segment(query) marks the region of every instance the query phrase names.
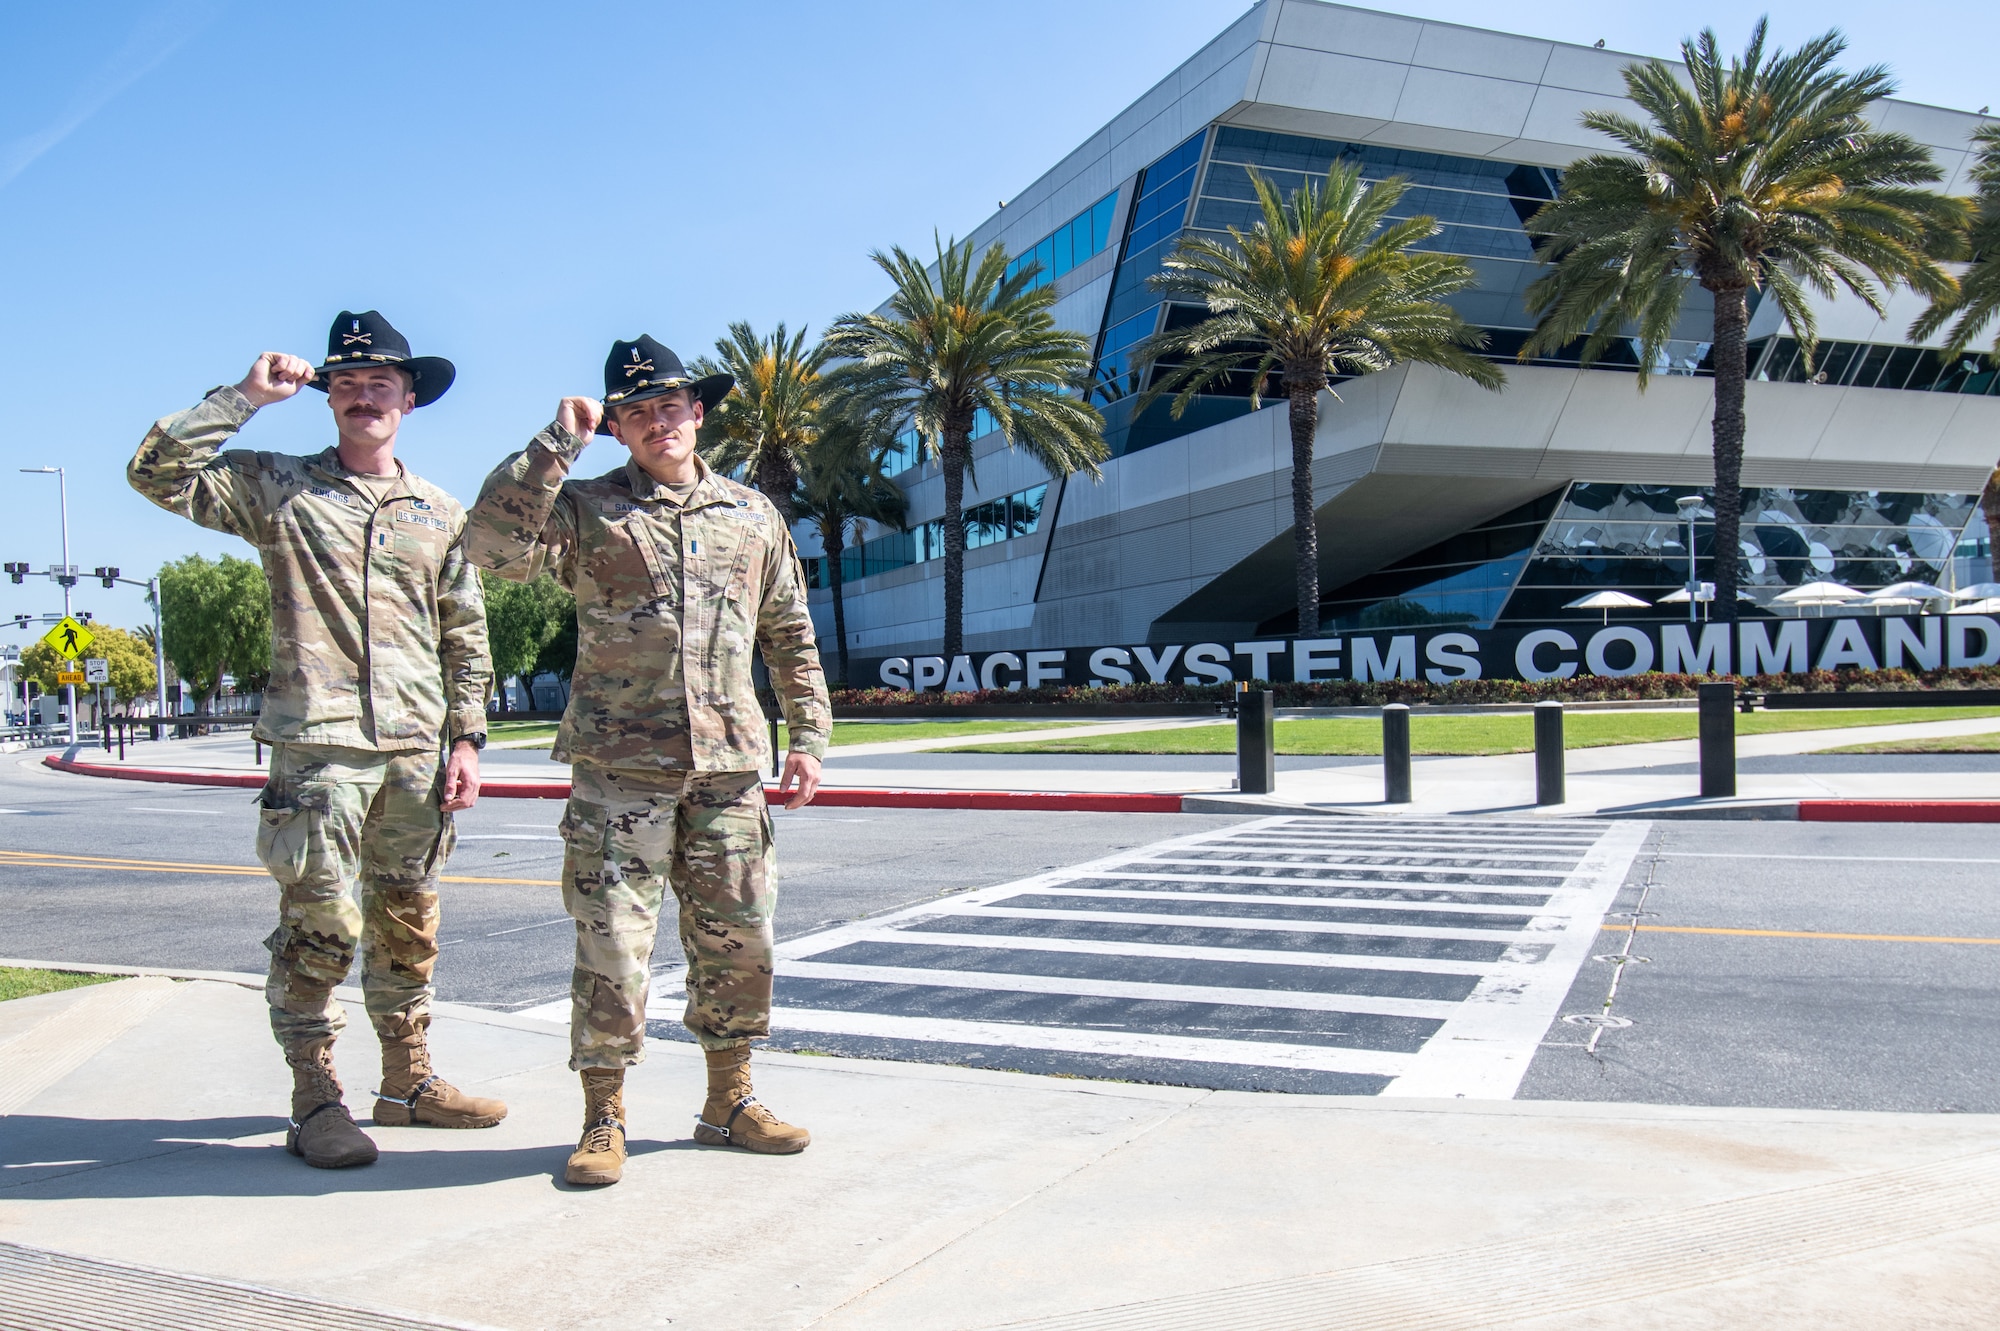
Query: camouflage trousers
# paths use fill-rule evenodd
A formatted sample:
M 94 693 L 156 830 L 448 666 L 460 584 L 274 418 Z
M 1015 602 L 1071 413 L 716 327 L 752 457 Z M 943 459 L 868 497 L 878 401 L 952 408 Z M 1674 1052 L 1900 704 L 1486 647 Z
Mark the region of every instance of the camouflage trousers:
M 266 942 L 271 958 L 266 991 L 274 1034 L 285 1047 L 338 1034 L 346 1017 L 332 990 L 345 980 L 360 947 L 365 1007 L 378 1032 L 386 1035 L 429 1009 L 440 916 L 436 877 L 456 842 L 452 818 L 440 810 L 441 762 L 433 752 L 382 753 L 334 746 L 280 744 L 272 746 L 268 779 L 261 801 L 257 854 L 280 886 L 280 921 Z
M 768 1034 L 773 981 L 773 932 L 776 874 L 770 822 L 759 773 L 674 773 L 605 768 L 575 763 L 572 793 L 561 827 L 566 846 L 562 888 L 566 910 L 577 921 L 571 1031 L 572 1069 L 621 1067 L 642 1062 L 651 959 L 659 917 L 669 887 L 678 904 L 679 934 L 687 964 L 685 1024 L 705 1049 L 733 1048 Z

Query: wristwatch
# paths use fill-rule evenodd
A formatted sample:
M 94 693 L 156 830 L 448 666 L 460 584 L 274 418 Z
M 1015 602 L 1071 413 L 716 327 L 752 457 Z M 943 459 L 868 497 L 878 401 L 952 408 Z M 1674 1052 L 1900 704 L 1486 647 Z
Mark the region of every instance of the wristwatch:
M 476 751 L 482 751 L 487 746 L 488 738 L 486 732 L 473 732 L 458 736 L 454 743 L 470 743 Z

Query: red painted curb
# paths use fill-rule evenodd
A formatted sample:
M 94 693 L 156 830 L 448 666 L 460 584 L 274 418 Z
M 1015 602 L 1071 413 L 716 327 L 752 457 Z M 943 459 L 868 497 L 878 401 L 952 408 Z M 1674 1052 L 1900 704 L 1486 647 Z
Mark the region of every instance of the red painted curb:
M 55 770 L 87 776 L 158 783 L 260 789 L 266 784 L 264 776 L 252 774 L 209 773 L 118 767 L 65 760 L 52 754 L 44 758 L 44 765 Z
M 1037 793 L 980 791 L 900 791 L 821 788 L 813 802 L 814 807 L 909 808 L 989 810 L 1177 813 L 1182 811 L 1181 795 L 1140 793 Z M 67 773 L 118 780 L 257 789 L 266 783 L 262 775 L 173 771 L 68 761 L 54 754 L 44 757 L 45 766 Z M 481 795 L 494 798 L 568 799 L 570 782 L 484 781 Z M 776 786 L 766 786 L 767 797 L 776 803 L 780 797 Z
M 812 807 L 843 807 L 1073 811 L 1181 813 L 1183 796 L 1167 794 L 1131 793 L 1037 793 L 974 791 L 899 791 L 820 788 Z M 776 787 L 766 787 L 767 797 L 776 802 L 779 797 Z
M 1798 804 L 1798 819 L 1802 821 L 1827 822 L 1985 823 L 2000 823 L 2000 802 L 1963 800 L 1910 801 L 1900 800 L 1805 800 Z

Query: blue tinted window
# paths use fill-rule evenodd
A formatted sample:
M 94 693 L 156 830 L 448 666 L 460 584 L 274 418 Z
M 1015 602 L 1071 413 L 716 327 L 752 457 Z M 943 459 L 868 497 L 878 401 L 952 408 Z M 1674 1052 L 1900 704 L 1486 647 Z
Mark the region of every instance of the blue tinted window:
M 1038 265 L 1039 271 L 1031 284 L 1037 288 L 1052 282 L 1101 251 L 1109 241 L 1111 217 L 1115 211 L 1117 195 L 1114 191 L 1023 252 L 1007 266 L 1006 275 L 1011 277 L 1030 264 Z

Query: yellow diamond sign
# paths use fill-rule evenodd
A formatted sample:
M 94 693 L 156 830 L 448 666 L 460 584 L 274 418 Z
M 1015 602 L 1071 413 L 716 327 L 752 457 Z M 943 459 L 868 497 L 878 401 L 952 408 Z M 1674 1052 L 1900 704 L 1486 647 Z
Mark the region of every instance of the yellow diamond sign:
M 94 640 L 94 635 L 88 627 L 74 618 L 66 615 L 42 639 L 60 656 L 73 660 L 81 657 Z

